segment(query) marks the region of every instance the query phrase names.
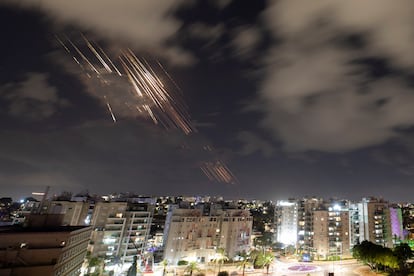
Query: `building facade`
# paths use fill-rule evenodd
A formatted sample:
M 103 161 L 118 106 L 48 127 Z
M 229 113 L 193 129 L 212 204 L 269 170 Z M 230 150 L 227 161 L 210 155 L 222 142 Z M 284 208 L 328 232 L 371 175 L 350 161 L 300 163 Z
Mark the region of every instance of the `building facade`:
M 292 199 L 287 201 L 277 201 L 275 209 L 276 241 L 285 245 L 291 245 L 296 246 L 298 239 L 298 202 Z
M 372 242 L 376 244 L 391 248 L 395 246 L 400 240 L 404 239 L 402 220 L 401 208 L 395 206 L 391 206 L 388 202 L 381 199 L 373 198 L 363 198 L 360 202 L 352 204 L 350 207 L 350 247 L 365 240 Z
M 91 227 L 71 226 L 33 228 L 17 226 L 0 228 L 0 275 L 10 275 L 21 276 L 38 275 L 75 276 L 80 275 L 81 267 L 85 257 L 91 231 Z
M 43 212 L 50 214 L 62 214 L 63 216 L 62 225 L 74 226 L 78 226 L 83 225 L 85 226 L 90 224 L 90 216 L 93 210 L 91 203 L 87 202 L 79 201 L 49 201 L 45 203 L 47 210 Z
M 147 253 L 147 242 L 151 225 L 153 210 L 151 204 L 141 203 L 117 202 L 98 202 L 95 206 L 92 222 L 93 229 L 91 237 L 91 244 L 89 248 L 91 256 L 98 257 L 105 259 L 108 266 L 114 264 L 118 265 L 132 262 L 135 255 L 141 258 Z
M 165 230 L 167 230 L 165 244 L 164 258 L 168 260 L 170 264 L 176 264 L 179 260 L 196 261 L 203 263 L 208 262 L 216 258 L 217 249 L 222 248 L 230 259 L 239 252 L 248 251 L 251 245 L 252 219 L 249 211 L 237 209 L 223 210 L 215 210 L 209 215 L 204 215 L 202 209 L 185 209 L 175 208 L 167 218 Z
M 313 248 L 314 258 L 323 259 L 350 257 L 351 256 L 349 240 L 349 218 L 348 201 L 331 201 L 333 202 L 326 203 L 324 207 L 314 211 L 313 232 Z

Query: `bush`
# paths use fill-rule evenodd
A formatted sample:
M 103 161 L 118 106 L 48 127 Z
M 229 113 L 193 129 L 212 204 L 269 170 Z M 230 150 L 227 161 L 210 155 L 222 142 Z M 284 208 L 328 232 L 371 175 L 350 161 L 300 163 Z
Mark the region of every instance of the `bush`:
M 229 273 L 226 271 L 222 271 L 218 272 L 217 276 L 229 276 Z
M 188 261 L 184 260 L 179 260 L 177 264 L 179 266 L 188 265 Z

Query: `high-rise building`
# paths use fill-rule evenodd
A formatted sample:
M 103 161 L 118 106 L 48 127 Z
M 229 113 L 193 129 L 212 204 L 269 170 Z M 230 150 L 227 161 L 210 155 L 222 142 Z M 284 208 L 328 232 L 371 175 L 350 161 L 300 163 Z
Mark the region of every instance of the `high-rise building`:
M 297 244 L 297 248 L 299 252 L 304 253 L 311 253 L 314 251 L 313 238 L 314 233 L 313 229 L 314 221 L 314 211 L 320 208 L 324 203 L 323 199 L 317 198 L 304 198 L 298 201 L 298 217 Z
M 402 229 L 402 220 L 401 209 L 396 206 L 391 206 L 388 202 L 381 199 L 373 198 L 363 198 L 361 202 L 355 203 L 350 206 L 350 245 L 351 247 L 360 242 L 366 240 L 387 247 L 394 247 L 396 243 L 403 239 L 404 235 Z
M 348 201 L 340 201 L 332 200 L 319 208 L 320 209 L 314 211 L 313 228 L 313 248 L 316 255 L 313 257 L 325 259 L 333 256 L 346 257 L 350 257 L 349 236 L 349 218 Z
M 297 242 L 298 224 L 298 201 L 294 199 L 290 199 L 286 201 L 280 200 L 282 201 L 277 201 L 275 209 L 276 241 L 284 244 L 285 245 L 291 245 L 296 246 Z
M 103 258 L 107 261 L 109 266 L 112 263 L 121 264 L 132 262 L 134 256 L 142 257 L 146 254 L 147 246 L 147 242 L 151 225 L 153 210 L 152 205 L 145 203 L 113 202 L 100 202 L 96 203 L 92 221 L 93 231 L 91 237 L 91 244 L 89 248 L 91 255 Z
M 165 242 L 164 258 L 168 260 L 170 263 L 175 264 L 180 260 L 192 260 L 202 262 L 208 262 L 215 258 L 218 248 L 223 248 L 229 258 L 233 257 L 239 252 L 248 251 L 251 245 L 252 219 L 249 211 L 239 209 L 217 210 L 211 211 L 209 215 L 203 214 L 203 209 L 188 209 L 172 208 L 171 213 L 167 216 Z

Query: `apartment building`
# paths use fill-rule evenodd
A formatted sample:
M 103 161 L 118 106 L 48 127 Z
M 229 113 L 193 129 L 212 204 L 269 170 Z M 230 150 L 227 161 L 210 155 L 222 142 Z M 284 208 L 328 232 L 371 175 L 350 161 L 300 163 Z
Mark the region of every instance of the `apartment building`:
M 403 234 L 401 209 L 396 206 L 391 206 L 388 202 L 381 199 L 373 198 L 363 198 L 360 202 L 352 204 L 350 214 L 350 245 L 351 247 L 360 242 L 367 240 L 382 246 L 390 247 L 394 247 L 400 240 L 404 239 Z
M 89 247 L 90 255 L 104 258 L 109 266 L 113 263 L 119 264 L 123 264 L 132 262 L 134 256 L 142 256 L 146 253 L 147 247 L 147 242 L 149 234 L 153 212 L 152 205 L 145 203 L 115 202 L 98 202 L 96 204 L 91 223 L 94 229 L 91 236 L 91 244 Z
M 53 214 L 62 214 L 63 218 L 62 221 L 62 225 L 74 226 L 85 225 L 90 225 L 91 216 L 93 211 L 93 206 L 90 202 L 76 201 L 48 201 L 44 203 L 44 213 Z
M 28 276 L 33 275 L 39 275 L 74 276 L 80 275 L 80 271 L 86 252 L 91 232 L 91 227 L 75 226 L 58 226 L 36 227 L 24 227 L 17 225 L 6 227 L 0 227 L 0 275 Z
M 215 258 L 218 248 L 223 248 L 229 258 L 234 257 L 237 252 L 248 251 L 251 245 L 252 222 L 253 221 L 249 211 L 239 209 L 217 210 L 219 209 L 211 210 L 209 215 L 203 214 L 203 209 L 192 209 L 172 208 L 167 217 L 166 225 L 164 258 L 168 260 L 171 264 L 176 264 L 179 260 L 198 261 L 203 263 L 208 262 Z
M 324 200 L 319 198 L 311 197 L 313 198 L 305 198 L 298 200 L 298 210 L 297 233 L 297 243 L 296 245 L 299 252 L 306 253 L 310 253 L 314 251 L 313 238 L 314 233 L 313 229 L 314 221 L 314 211 L 320 208 L 324 205 Z
M 275 215 L 276 241 L 284 244 L 285 245 L 291 245 L 296 246 L 298 238 L 298 204 L 297 200 L 291 199 L 286 201 L 280 200 L 282 201 L 277 201 L 275 208 Z
M 326 259 L 334 256 L 347 257 L 351 256 L 349 241 L 349 217 L 348 204 L 345 200 L 340 202 L 333 202 L 327 203 L 324 207 L 314 211 L 313 226 L 313 252 L 317 254 L 313 258 Z

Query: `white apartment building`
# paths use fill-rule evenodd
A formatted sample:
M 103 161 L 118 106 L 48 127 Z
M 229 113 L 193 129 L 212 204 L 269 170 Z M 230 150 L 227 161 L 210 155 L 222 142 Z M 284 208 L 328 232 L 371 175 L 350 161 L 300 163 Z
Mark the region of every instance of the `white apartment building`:
M 97 256 L 105 258 L 110 266 L 111 263 L 123 264 L 132 262 L 134 256 L 142 257 L 146 254 L 147 244 L 152 218 L 153 210 L 151 205 L 143 203 L 111 202 L 96 202 L 94 213 L 92 219 L 92 225 L 94 229 L 91 236 L 91 244 L 89 248 L 91 252 L 92 256 Z
M 277 201 L 275 211 L 276 220 L 275 218 L 276 228 L 276 241 L 284 244 L 285 245 L 291 245 L 296 246 L 297 241 L 298 225 L 298 204 L 296 200 L 290 200 L 286 201 L 280 200 L 282 201 Z
M 218 248 L 223 248 L 229 258 L 232 258 L 239 252 L 250 250 L 251 242 L 252 224 L 253 220 L 249 211 L 237 209 L 223 210 L 215 210 L 209 215 L 204 215 L 201 209 L 182 209 L 174 208 L 167 217 L 166 226 L 166 235 L 164 257 L 172 264 L 176 264 L 179 260 L 198 261 L 203 263 L 208 262 L 215 258 Z
M 367 240 L 382 246 L 393 247 L 399 240 L 403 239 L 401 209 L 397 207 L 391 207 L 389 203 L 383 200 L 374 198 L 363 198 L 361 202 L 352 204 L 350 214 L 350 245 L 351 247 L 360 242 Z

